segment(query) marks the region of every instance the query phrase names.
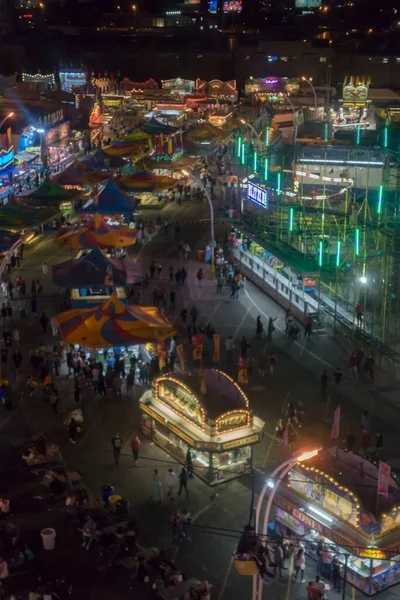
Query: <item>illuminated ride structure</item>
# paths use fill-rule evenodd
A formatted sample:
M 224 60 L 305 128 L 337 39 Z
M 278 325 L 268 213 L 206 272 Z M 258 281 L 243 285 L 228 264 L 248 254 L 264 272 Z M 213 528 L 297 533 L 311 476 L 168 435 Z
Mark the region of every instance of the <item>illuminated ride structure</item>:
M 290 307 L 298 319 L 303 322 L 308 314 L 313 314 L 317 330 L 333 330 L 333 334 L 345 336 L 349 352 L 354 346 L 352 338 L 357 337 L 368 351 L 376 350 L 386 358 L 385 366 L 398 364 L 400 359 L 397 355 L 400 337 L 396 318 L 399 310 L 400 280 L 400 162 L 398 153 L 390 149 L 391 129 L 387 123 L 378 133 L 380 146 L 366 147 L 361 145 L 361 128 L 357 129 L 353 146 L 328 141 L 328 125 L 325 130 L 325 139 L 306 144 L 298 143 L 286 158 L 280 152 L 281 166 L 276 166 L 277 160 L 272 148 L 264 159 L 264 168 L 255 170 L 250 150 L 238 139 L 236 152 L 239 161 L 254 173 L 243 179 L 247 186 L 242 202 L 240 223 L 233 229 L 233 254 L 249 276 L 286 308 Z M 248 152 L 248 160 L 242 158 Z

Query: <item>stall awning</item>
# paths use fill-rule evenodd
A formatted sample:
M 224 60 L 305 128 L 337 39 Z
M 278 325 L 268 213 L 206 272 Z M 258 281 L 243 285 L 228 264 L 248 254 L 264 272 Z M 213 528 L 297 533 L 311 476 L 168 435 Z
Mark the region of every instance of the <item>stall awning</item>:
M 22 151 L 14 155 L 14 159 L 18 161 L 26 162 L 28 163 L 33 161 L 34 160 L 39 157 L 39 156 L 40 155 L 25 151 Z

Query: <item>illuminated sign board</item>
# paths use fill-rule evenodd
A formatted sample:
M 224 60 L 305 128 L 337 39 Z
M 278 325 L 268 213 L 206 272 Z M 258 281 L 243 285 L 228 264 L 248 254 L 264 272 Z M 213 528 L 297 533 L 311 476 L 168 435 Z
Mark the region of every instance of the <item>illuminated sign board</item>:
M 250 425 L 250 414 L 246 411 L 235 411 L 230 413 L 223 416 L 217 420 L 217 429 L 218 433 L 222 433 L 234 429 L 249 427 Z
M 11 164 L 13 160 L 14 156 L 14 152 L 13 148 L 12 148 L 7 151 L 0 151 L 0 170 L 5 168 Z
M 208 4 L 208 8 L 209 12 L 214 14 L 217 13 L 217 8 L 218 0 L 209 0 Z
M 259 437 L 256 433 L 254 435 L 243 438 L 229 442 L 223 444 L 223 449 L 226 450 L 231 449 L 237 447 L 246 446 L 255 443 L 259 441 Z
M 71 91 L 71 88 L 84 86 L 86 83 L 86 76 L 84 72 L 65 72 L 61 71 L 59 74 L 60 81 L 62 90 L 69 92 Z
M 204 425 L 205 420 L 204 411 L 195 395 L 193 394 L 179 382 L 171 379 L 161 379 L 156 382 L 156 397 L 175 411 L 183 416 L 195 424 L 201 427 Z
M 242 0 L 225 0 L 223 4 L 223 12 L 226 13 L 241 13 L 242 11 Z
M 264 189 L 253 183 L 248 182 L 248 187 L 247 198 L 262 207 L 267 209 L 268 203 L 268 192 Z
M 372 548 L 363 548 L 365 549 L 360 549 L 359 553 L 359 557 L 364 558 L 382 560 L 384 560 L 388 558 L 388 556 L 387 552 Z
M 366 84 L 355 85 L 351 84 L 348 84 L 343 86 L 343 100 L 348 101 L 366 101 L 368 97 L 369 86 Z
M 316 8 L 320 7 L 322 3 L 321 0 L 295 0 L 295 7 L 298 8 L 308 9 L 309 8 Z

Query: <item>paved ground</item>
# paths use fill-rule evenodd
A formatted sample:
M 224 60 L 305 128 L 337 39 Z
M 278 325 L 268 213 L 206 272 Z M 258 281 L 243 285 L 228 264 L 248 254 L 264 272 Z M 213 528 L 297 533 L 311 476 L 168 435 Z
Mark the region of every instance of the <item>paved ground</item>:
M 280 451 L 273 439 L 274 426 L 281 413 L 286 398 L 303 401 L 305 410 L 304 426 L 298 444 L 328 440 L 332 411 L 339 402 L 342 407 L 342 432 L 352 425 L 357 434 L 362 407 L 369 408 L 373 416 L 372 430 L 383 430 L 385 438 L 384 458 L 395 465 L 398 456 L 397 445 L 398 407 L 393 391 L 395 384 L 387 381 L 387 374 L 378 374 L 375 384 L 355 382 L 346 376 L 340 390 L 330 390 L 332 398 L 329 407 L 319 399 L 319 375 L 324 368 L 331 372 L 343 358 L 343 352 L 327 337 L 312 338 L 309 342 L 288 343 L 282 332 L 283 318 L 281 309 L 249 282 L 246 294 L 233 301 L 228 290 L 218 297 L 214 280 L 206 279 L 201 290 L 196 283 L 197 262 L 190 262 L 187 288 L 178 292 L 177 309 L 169 317 L 179 325 L 180 307 L 195 304 L 199 310 L 199 322 L 211 322 L 222 337 L 222 349 L 227 335 L 233 335 L 237 341 L 244 334 L 250 339 L 252 356 L 256 359 L 265 351 L 271 351 L 265 340 L 254 340 L 255 318 L 259 313 L 265 324 L 268 316 L 279 317 L 272 347 L 278 358 L 276 374 L 259 380 L 256 368 L 247 389 L 253 408 L 267 423 L 267 434 L 255 452 L 255 487 L 259 488 L 265 476 L 280 459 Z M 137 401 L 144 389 L 138 385 L 132 398 L 117 402 L 94 398 L 89 392 L 84 398 L 85 421 L 84 433 L 75 447 L 70 445 L 61 417 L 73 405 L 72 382 L 64 374 L 60 379 L 60 415 L 53 415 L 50 407 L 38 399 L 20 401 L 20 409 L 4 415 L 0 425 L 1 436 L 15 443 L 20 442 L 28 430 L 45 433 L 48 439 L 59 444 L 69 468 L 81 470 L 91 493 L 96 497 L 104 483 L 112 483 L 121 495 L 130 501 L 133 513 L 140 524 L 139 541 L 142 546 L 171 546 L 170 518 L 171 501 L 156 506 L 151 502 L 152 470 L 157 467 L 164 475 L 173 461 L 157 447 L 144 439 L 139 467 L 134 468 L 129 451 L 129 440 L 140 429 Z M 172 551 L 177 563 L 186 574 L 208 579 L 213 586 L 213 597 L 222 600 L 251 597 L 251 578 L 241 577 L 234 571 L 232 557 L 240 531 L 248 521 L 251 508 L 251 482 L 249 477 L 212 489 L 196 479 L 190 481 L 190 499 L 178 499 L 173 505 L 189 508 L 193 518 L 192 540 Z M 194 251 L 208 242 L 208 223 L 198 221 L 207 217 L 207 206 L 169 206 L 161 212 L 172 220 L 185 215 L 180 237 L 191 244 Z M 146 247 L 136 247 L 133 252 L 145 269 L 153 258 L 163 263 L 165 276 L 161 283 L 168 289 L 167 272 L 169 264 L 179 265 L 178 242 L 171 232 L 167 235 L 160 233 Z M 53 264 L 69 258 L 70 252 L 57 247 L 50 235 L 26 251 L 21 270 L 29 285 L 31 276 L 42 278 L 40 268 L 42 263 Z M 88 569 L 92 566 L 72 534 L 60 523 L 58 513 L 54 512 L 26 519 L 32 531 L 46 523 L 60 528 L 57 554 L 68 541 L 73 561 L 79 551 L 79 565 Z M 131 597 L 131 584 L 123 570 L 101 571 L 103 586 L 94 588 L 93 597 L 106 598 L 113 596 L 117 574 L 120 598 Z M 51 334 L 43 335 L 37 322 L 30 319 L 19 326 L 25 352 L 40 341 L 51 345 Z M 267 586 L 276 598 L 296 599 L 306 596 L 303 586 L 276 583 Z M 57 295 L 48 275 L 44 280 L 44 295 L 39 301 L 39 310 L 45 310 L 50 316 L 56 309 Z M 125 443 L 120 466 L 115 468 L 112 460 L 110 439 L 118 429 Z M 307 580 L 313 576 L 314 562 L 308 558 Z M 226 226 L 219 226 L 217 235 L 224 239 Z M 348 586 L 346 596 L 354 596 L 354 590 Z M 150 302 L 151 287 L 143 301 Z M 385 596 L 396 593 L 389 590 Z

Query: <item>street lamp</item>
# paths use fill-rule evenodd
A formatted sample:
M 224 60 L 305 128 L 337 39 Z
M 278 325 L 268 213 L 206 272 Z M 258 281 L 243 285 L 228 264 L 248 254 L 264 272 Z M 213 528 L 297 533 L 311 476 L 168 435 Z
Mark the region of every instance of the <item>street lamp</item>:
M 307 450 L 302 449 L 296 452 L 287 460 L 280 464 L 272 473 L 265 483 L 258 499 L 255 515 L 255 530 L 257 535 L 259 532 L 259 523 L 262 504 L 268 488 L 270 492 L 264 516 L 262 535 L 263 537 L 267 535 L 269 516 L 274 498 L 279 485 L 290 470 L 296 464 L 308 460 L 316 456 L 322 448 L 320 447 Z M 263 585 L 262 579 L 258 574 L 253 577 L 253 589 L 252 600 L 261 600 Z
M 0 130 L 1 128 L 6 121 L 7 120 L 13 116 L 14 116 L 14 112 L 11 112 L 1 121 L 0 126 Z
M 288 102 L 289 103 L 293 113 L 293 130 L 294 128 L 293 135 L 293 146 L 295 146 L 297 138 L 297 132 L 298 128 L 297 121 L 297 115 L 296 110 L 292 102 L 287 94 L 283 94 L 284 97 Z
M 301 77 L 302 81 L 305 81 L 311 87 L 314 94 L 315 104 L 314 103 L 315 108 L 315 112 L 317 109 L 317 96 L 316 91 L 312 83 L 311 84 L 312 78 L 308 79 L 305 77 Z
M 260 142 L 261 144 L 262 142 L 261 137 L 261 133 L 262 132 L 258 133 L 257 132 L 253 125 L 251 125 L 248 121 L 244 119 L 240 119 L 240 122 L 243 124 L 248 126 L 253 132 Z
M 211 245 L 210 243 L 211 251 L 211 265 L 212 273 L 214 273 L 214 246 L 215 242 L 214 229 L 214 209 L 211 198 L 208 191 L 201 180 L 194 175 L 192 171 L 182 170 L 182 173 L 187 177 L 191 177 L 202 190 L 204 193 L 208 201 L 210 210 L 211 237 Z

